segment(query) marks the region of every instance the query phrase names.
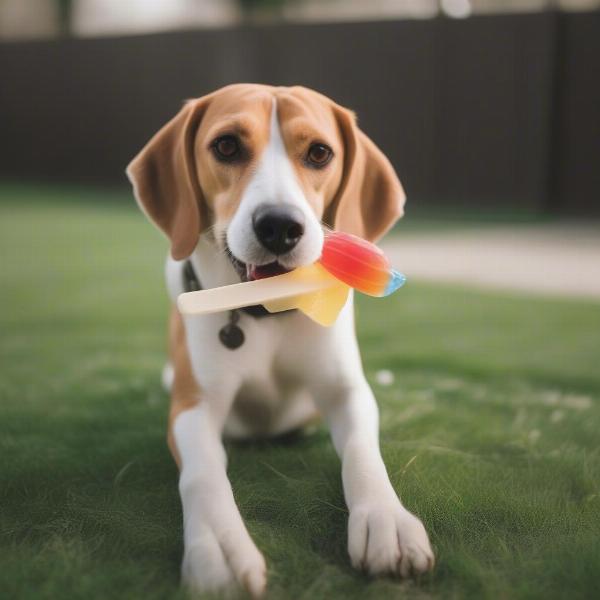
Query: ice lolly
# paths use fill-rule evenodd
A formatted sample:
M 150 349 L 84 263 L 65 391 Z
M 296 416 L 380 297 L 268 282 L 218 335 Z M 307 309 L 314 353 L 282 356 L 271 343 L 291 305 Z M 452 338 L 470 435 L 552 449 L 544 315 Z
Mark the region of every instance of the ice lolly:
M 321 256 L 319 262 L 335 277 L 349 286 L 365 294 L 378 297 L 387 296 L 395 291 L 405 283 L 405 276 L 391 268 L 390 262 L 381 249 L 366 240 L 345 232 L 330 232 L 326 236 Z
M 346 302 L 351 287 L 372 296 L 386 296 L 397 290 L 405 281 L 404 276 L 392 269 L 387 258 L 381 250 L 366 240 L 341 232 L 328 232 L 325 238 L 321 259 L 312 265 L 298 268 L 288 273 L 258 280 L 205 290 L 183 293 L 178 298 L 178 310 L 185 315 L 199 315 L 231 310 L 261 303 L 269 312 L 278 312 L 293 309 L 298 309 L 321 325 L 328 326 L 334 323 Z

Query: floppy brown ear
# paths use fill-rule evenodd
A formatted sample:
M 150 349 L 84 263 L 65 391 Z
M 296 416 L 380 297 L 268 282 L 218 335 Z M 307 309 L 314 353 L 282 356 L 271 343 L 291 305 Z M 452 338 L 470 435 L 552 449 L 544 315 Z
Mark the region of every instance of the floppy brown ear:
M 194 144 L 196 132 L 208 102 L 206 97 L 187 103 L 175 117 L 160 129 L 128 166 L 126 172 L 133 185 L 136 199 L 141 208 L 147 215 L 171 240 L 171 255 L 178 260 L 188 257 L 194 249 L 203 226 L 202 221 L 206 222 L 205 205 L 198 179 L 195 165 Z
M 365 134 L 358 128 L 354 113 L 335 104 L 333 108 L 343 138 L 345 153 L 342 180 L 337 194 L 327 214 L 327 221 L 336 229 L 357 235 L 371 241 L 376 241 L 384 235 L 403 214 L 403 208 L 405 201 L 405 193 L 393 167 L 385 156 Z

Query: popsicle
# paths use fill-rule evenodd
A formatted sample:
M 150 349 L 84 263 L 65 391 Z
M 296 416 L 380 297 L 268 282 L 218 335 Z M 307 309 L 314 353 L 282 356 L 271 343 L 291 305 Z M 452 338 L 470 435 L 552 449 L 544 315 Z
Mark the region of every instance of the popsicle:
M 405 278 L 402 274 L 392 268 L 388 259 L 380 248 L 364 239 L 344 232 L 330 232 L 326 237 L 319 263 L 336 278 L 351 287 L 365 294 L 377 297 L 387 296 L 395 291 L 404 284 Z
M 270 312 L 298 309 L 320 325 L 329 326 L 333 324 L 346 302 L 351 288 L 372 296 L 381 297 L 391 294 L 404 284 L 405 277 L 390 267 L 389 261 L 383 252 L 373 244 L 356 236 L 341 232 L 327 232 L 320 259 L 312 265 L 300 267 L 282 275 L 221 287 L 181 294 L 178 299 L 178 310 L 185 315 L 199 315 L 231 310 L 261 303 Z

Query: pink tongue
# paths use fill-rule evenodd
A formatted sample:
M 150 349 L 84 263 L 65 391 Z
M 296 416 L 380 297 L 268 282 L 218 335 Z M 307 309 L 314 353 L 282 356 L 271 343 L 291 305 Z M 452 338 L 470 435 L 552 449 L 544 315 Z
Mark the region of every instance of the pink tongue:
M 289 269 L 284 268 L 276 262 L 275 262 L 264 265 L 258 266 L 254 266 L 250 267 L 248 275 L 250 280 L 256 280 L 271 277 L 285 273 L 289 272 Z

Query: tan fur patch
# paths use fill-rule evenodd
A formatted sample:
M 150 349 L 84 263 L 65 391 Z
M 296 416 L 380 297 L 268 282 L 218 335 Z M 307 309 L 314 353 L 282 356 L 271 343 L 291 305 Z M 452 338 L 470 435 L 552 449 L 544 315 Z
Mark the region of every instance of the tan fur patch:
M 169 324 L 169 358 L 174 370 L 174 378 L 171 393 L 171 402 L 169 415 L 168 436 L 168 445 L 178 466 L 180 467 L 180 460 L 173 433 L 173 427 L 175 419 L 181 412 L 195 407 L 201 400 L 201 390 L 193 374 L 185 337 L 184 321 L 174 305 L 171 309 Z

